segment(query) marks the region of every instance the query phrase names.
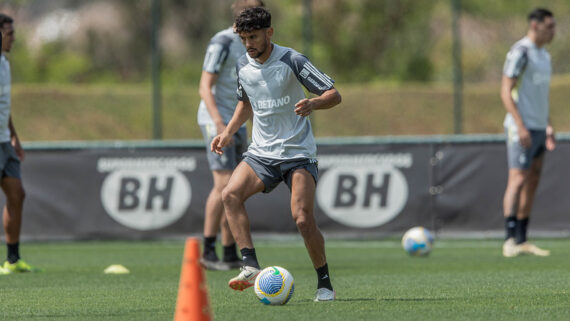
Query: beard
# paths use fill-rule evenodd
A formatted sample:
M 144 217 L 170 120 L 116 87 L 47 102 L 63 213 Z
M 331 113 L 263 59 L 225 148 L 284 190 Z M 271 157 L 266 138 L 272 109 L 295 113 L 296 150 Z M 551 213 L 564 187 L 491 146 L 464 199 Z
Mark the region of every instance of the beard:
M 251 49 L 255 50 L 251 55 L 249 51 L 248 49 L 248 52 L 249 56 L 254 59 L 256 59 L 258 58 L 265 53 L 266 50 L 268 45 L 267 46 L 267 42 L 263 47 L 258 50 L 259 49 L 251 48 Z

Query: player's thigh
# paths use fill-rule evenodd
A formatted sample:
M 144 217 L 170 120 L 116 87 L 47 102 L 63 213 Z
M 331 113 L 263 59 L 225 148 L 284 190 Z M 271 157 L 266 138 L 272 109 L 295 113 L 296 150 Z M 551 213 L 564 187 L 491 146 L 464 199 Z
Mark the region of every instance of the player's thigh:
M 538 180 L 540 179 L 541 174 L 544 161 L 544 154 L 533 160 L 530 170 L 528 171 L 528 175 L 527 179 L 529 182 L 533 182 L 534 184 L 538 184 Z
M 22 182 L 20 178 L 16 177 L 5 176 L 3 179 L 2 177 L 1 186 L 8 200 L 22 200 L 24 197 L 24 191 Z
M 2 149 L 2 157 L 4 160 L 2 163 L 1 175 L 2 177 L 1 182 L 1 186 L 4 192 L 7 197 L 13 200 L 19 199 L 23 199 L 24 193 L 23 184 L 21 178 L 21 170 L 20 161 L 17 156 L 11 145 L 4 145 Z M 8 156 L 5 159 L 4 156 Z
M 232 195 L 237 197 L 241 200 L 244 201 L 254 194 L 261 192 L 265 188 L 264 184 L 251 167 L 245 162 L 241 162 L 236 168 L 230 178 L 224 190 L 224 194 Z
M 211 172 L 213 177 L 214 183 L 214 187 L 219 191 L 223 190 L 228 183 L 232 175 L 232 170 L 215 170 Z
M 313 210 L 315 196 L 316 184 L 315 180 L 312 174 L 304 168 L 301 168 L 294 171 L 291 178 L 291 208 L 294 216 L 298 211 L 300 215 L 305 213 L 312 214 Z

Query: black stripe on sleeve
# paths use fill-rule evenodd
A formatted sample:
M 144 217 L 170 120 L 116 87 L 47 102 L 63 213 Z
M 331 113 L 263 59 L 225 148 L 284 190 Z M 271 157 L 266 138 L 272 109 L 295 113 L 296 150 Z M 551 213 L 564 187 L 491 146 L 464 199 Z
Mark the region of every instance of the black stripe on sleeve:
M 220 72 L 229 55 L 232 38 L 225 36 L 220 36 L 212 39 L 208 46 L 206 53 L 202 70 L 212 73 L 216 73 L 216 74 Z
M 334 86 L 334 80 L 324 73 L 320 71 L 311 63 L 307 57 L 293 51 L 288 51 L 281 59 L 281 61 L 288 65 L 292 70 L 299 81 L 306 87 L 309 92 L 320 95 L 324 92 L 333 88 Z

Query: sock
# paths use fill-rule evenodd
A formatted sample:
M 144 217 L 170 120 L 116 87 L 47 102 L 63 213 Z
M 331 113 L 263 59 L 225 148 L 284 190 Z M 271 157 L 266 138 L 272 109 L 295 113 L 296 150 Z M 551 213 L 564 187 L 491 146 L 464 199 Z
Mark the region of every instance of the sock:
M 518 220 L 516 222 L 516 228 L 515 226 L 516 232 L 516 243 L 519 244 L 526 242 L 527 238 L 527 228 L 529 220 L 529 218 L 524 218 L 526 219 Z
M 516 216 L 512 215 L 505 218 L 505 236 L 506 234 L 505 240 L 509 239 L 510 238 L 515 238 L 515 232 L 516 220 Z
M 326 262 L 325 265 L 316 269 L 315 269 L 317 273 L 318 277 L 318 283 L 317 288 L 326 288 L 332 291 L 333 290 L 329 275 L 328 269 L 328 265 Z
M 12 264 L 13 263 L 17 262 L 20 258 L 19 251 L 19 242 L 12 244 L 7 244 L 7 261 Z
M 255 249 L 253 248 L 244 248 L 240 250 L 242 256 L 242 260 L 244 261 L 245 266 L 251 266 L 259 269 L 260 268 L 256 255 Z
M 203 257 L 209 260 L 215 261 L 219 261 L 215 250 L 217 237 L 215 236 L 208 237 L 204 236 L 204 248 Z
M 239 259 L 238 255 L 237 254 L 237 248 L 235 243 L 225 246 L 223 246 L 223 261 L 225 262 L 229 262 L 238 261 Z

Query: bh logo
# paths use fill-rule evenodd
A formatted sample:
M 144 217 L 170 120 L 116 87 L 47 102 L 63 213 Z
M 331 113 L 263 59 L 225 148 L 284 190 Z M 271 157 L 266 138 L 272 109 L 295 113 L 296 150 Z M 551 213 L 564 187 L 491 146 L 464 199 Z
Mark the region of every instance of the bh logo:
M 127 227 L 139 230 L 148 230 L 161 228 L 170 225 L 183 216 L 191 201 L 191 187 L 189 181 L 180 171 L 193 171 L 197 165 L 194 158 L 184 157 L 174 158 L 103 158 L 98 161 L 98 172 L 110 172 L 103 182 L 101 190 L 101 198 L 104 209 L 114 220 Z
M 319 180 L 317 191 L 317 201 L 322 210 L 330 217 L 340 223 L 351 227 L 368 228 L 382 225 L 396 217 L 406 204 L 408 197 L 408 186 L 405 177 L 397 167 L 389 162 L 367 159 L 363 161 L 357 161 L 343 162 L 340 157 L 341 162 L 337 164 L 331 163 L 329 167 Z

